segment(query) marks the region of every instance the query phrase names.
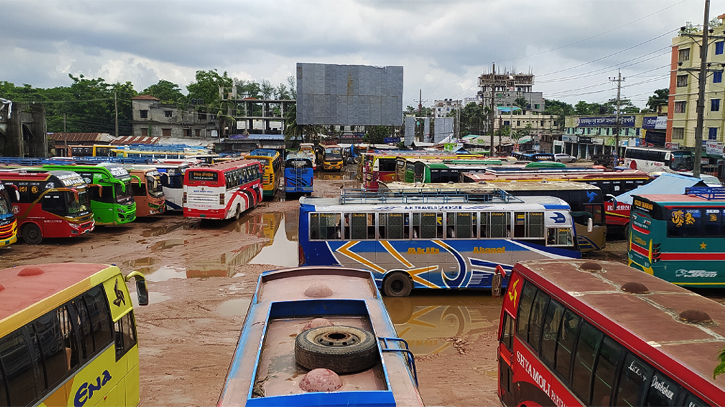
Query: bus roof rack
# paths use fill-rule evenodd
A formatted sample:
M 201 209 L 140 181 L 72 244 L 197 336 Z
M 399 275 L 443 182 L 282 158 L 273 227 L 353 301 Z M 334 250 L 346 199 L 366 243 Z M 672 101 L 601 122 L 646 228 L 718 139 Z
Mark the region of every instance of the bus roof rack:
M 477 202 L 500 203 L 523 202 L 520 198 L 514 196 L 499 188 L 483 188 L 480 190 L 463 190 L 455 188 L 443 188 L 439 189 L 400 189 L 373 191 L 369 191 L 362 189 L 342 189 L 340 197 L 340 204 L 367 203 L 468 203 Z
M 685 193 L 688 195 L 694 195 L 701 198 L 709 200 L 718 199 L 725 199 L 725 187 L 690 187 L 685 189 Z

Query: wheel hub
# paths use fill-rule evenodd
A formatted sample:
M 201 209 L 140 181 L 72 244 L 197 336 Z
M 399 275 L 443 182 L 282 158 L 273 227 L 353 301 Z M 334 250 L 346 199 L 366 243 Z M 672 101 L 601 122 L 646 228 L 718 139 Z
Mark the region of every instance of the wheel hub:
M 348 346 L 359 342 L 361 340 L 356 336 L 348 333 L 342 332 L 330 332 L 321 335 L 316 338 L 316 341 L 320 344 L 326 346 Z

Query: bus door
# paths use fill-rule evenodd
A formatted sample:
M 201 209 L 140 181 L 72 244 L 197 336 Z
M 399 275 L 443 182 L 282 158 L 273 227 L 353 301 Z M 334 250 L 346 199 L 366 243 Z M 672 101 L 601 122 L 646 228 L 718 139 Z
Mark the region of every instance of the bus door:
M 515 361 L 513 350 L 516 316 L 524 280 L 517 274 L 511 275 L 511 281 L 504 296 L 501 318 L 501 323 L 499 327 L 499 343 L 498 347 L 499 375 L 498 393 L 504 405 L 510 406 L 516 404 L 513 395 L 513 372 Z

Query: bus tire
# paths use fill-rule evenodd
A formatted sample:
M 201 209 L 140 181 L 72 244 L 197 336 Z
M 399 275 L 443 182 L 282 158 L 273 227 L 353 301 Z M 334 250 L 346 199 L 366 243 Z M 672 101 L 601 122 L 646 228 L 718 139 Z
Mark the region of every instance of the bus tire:
M 413 287 L 413 283 L 410 276 L 402 272 L 394 272 L 385 277 L 382 286 L 384 295 L 392 297 L 401 297 L 408 296 L 411 292 Z
M 239 220 L 241 215 L 241 208 L 239 204 L 236 207 L 236 211 L 234 217 L 235 220 Z
M 627 240 L 629 239 L 630 229 L 630 223 L 628 222 L 623 226 L 622 233 L 623 235 L 625 240 Z
M 22 237 L 25 243 L 32 245 L 38 244 L 42 242 L 43 238 L 41 230 L 39 226 L 33 223 L 27 223 L 23 228 L 21 232 Z
M 378 362 L 378 356 L 377 341 L 372 332 L 354 327 L 344 326 L 325 326 L 306 330 L 296 336 L 295 343 L 295 359 L 297 364 L 310 370 L 318 368 L 325 368 L 333 371 L 338 374 L 345 374 L 363 371 L 369 369 Z

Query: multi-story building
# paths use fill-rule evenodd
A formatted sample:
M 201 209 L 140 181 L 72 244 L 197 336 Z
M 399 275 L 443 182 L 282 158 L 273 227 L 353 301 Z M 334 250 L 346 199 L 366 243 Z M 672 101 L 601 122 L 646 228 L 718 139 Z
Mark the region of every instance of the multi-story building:
M 697 106 L 699 86 L 698 79 L 698 70 L 701 62 L 700 51 L 702 39 L 702 31 L 690 33 L 681 33 L 672 40 L 668 113 L 666 140 L 674 147 L 693 149 L 695 145 L 695 133 L 697 118 Z M 702 142 L 703 148 L 703 165 L 707 159 L 709 168 L 703 166 L 703 172 L 723 174 L 724 161 L 723 154 L 725 123 L 725 86 L 722 69 L 725 63 L 725 42 L 722 38 L 722 24 L 714 32 L 714 41 L 709 41 L 707 61 L 710 65 L 704 87 L 704 106 Z M 719 16 L 721 24 L 725 18 L 724 14 Z
M 447 117 L 449 113 L 454 112 L 458 109 L 463 108 L 462 104 L 460 100 L 446 99 L 441 100 L 435 100 L 432 108 L 435 118 L 443 117 Z
M 191 138 L 207 138 L 216 137 L 217 122 L 214 115 L 198 112 L 192 107 L 182 109 L 174 104 L 165 104 L 155 97 L 148 95 L 140 95 L 132 98 L 132 115 L 133 135 L 138 137 Z
M 479 94 L 483 103 L 487 104 L 491 103 L 492 91 L 494 100 L 493 104 L 498 107 L 510 107 L 515 105 L 517 99 L 523 99 L 527 102 L 522 106 L 525 110 L 542 113 L 545 109 L 545 103 L 542 92 L 533 92 L 534 74 L 515 73 L 505 72 L 503 73 L 496 73 L 482 74 L 479 78 L 479 86 L 481 90 Z

